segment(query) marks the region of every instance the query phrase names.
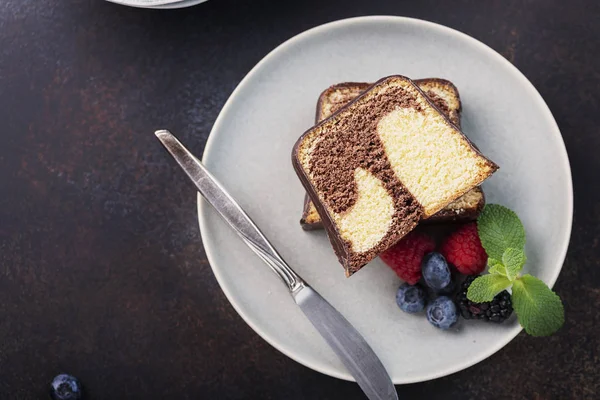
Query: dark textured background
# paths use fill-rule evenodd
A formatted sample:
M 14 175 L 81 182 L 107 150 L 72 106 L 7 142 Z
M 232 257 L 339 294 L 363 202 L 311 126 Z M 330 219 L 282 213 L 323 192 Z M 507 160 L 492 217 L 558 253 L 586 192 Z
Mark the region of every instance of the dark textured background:
M 532 81 L 550 106 L 562 131 L 572 165 L 575 194 L 575 215 L 572 240 L 565 265 L 556 287 L 565 302 L 567 319 L 565 327 L 554 337 L 535 339 L 523 334 L 488 360 L 457 374 L 426 383 L 397 387 L 402 398 L 591 399 L 600 397 L 600 247 L 599 173 L 600 169 L 600 3 L 594 0 L 486 1 L 317 1 L 215 0 L 187 10 L 161 11 L 131 9 L 100 1 L 4 0 L 0 5 L 0 389 L 3 399 L 43 398 L 48 380 L 63 370 L 81 377 L 92 399 L 339 399 L 361 399 L 358 386 L 313 372 L 277 352 L 253 332 L 232 309 L 217 284 L 204 255 L 198 231 L 194 191 L 151 134 L 156 127 L 170 126 L 199 155 L 219 110 L 237 84 L 256 62 L 284 40 L 313 26 L 341 18 L 371 14 L 403 15 L 431 20 L 460 30 L 486 43 L 509 59 Z

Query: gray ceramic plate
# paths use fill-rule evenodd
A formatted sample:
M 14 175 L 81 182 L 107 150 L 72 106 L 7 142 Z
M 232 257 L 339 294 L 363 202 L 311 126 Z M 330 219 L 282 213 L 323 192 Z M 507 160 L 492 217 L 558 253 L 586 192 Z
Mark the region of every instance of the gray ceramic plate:
M 353 323 L 380 356 L 396 385 L 440 377 L 471 366 L 498 351 L 521 331 L 516 321 L 498 325 L 462 321 L 456 331 L 444 332 L 431 326 L 423 315 L 407 315 L 395 305 L 395 292 L 401 281 L 381 261 L 376 260 L 347 280 L 323 232 L 304 232 L 299 227 L 304 191 L 292 168 L 290 157 L 293 144 L 302 133 L 313 124 L 317 96 L 330 84 L 347 81 L 373 81 L 390 74 L 400 74 L 415 78 L 440 77 L 452 80 L 460 90 L 464 107 L 463 130 L 501 169 L 483 185 L 489 202 L 510 206 L 521 217 L 527 232 L 527 262 L 525 269 L 552 285 L 558 277 L 568 245 L 572 220 L 572 185 L 568 158 L 559 130 L 545 102 L 527 79 L 499 54 L 467 35 L 433 23 L 398 17 L 366 17 L 339 21 L 312 29 L 289 40 L 267 55 L 241 82 L 220 113 L 209 138 L 203 160 L 251 216 L 288 262 Z M 296 306 L 282 284 L 218 217 L 208 206 L 200 202 L 199 213 L 202 238 L 212 268 L 222 288 L 235 309 L 254 330 L 277 349 L 300 363 L 325 374 L 348 380 L 352 378 Z

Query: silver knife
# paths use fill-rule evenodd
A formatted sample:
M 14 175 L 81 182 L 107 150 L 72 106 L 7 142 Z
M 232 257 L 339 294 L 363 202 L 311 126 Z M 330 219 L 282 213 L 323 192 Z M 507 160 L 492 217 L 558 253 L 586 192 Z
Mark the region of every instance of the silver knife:
M 287 286 L 292 296 L 303 312 L 340 359 L 369 399 L 374 400 L 398 400 L 395 388 L 385 368 L 374 352 L 362 336 L 341 314 L 313 289 L 295 272 L 290 268 L 244 211 L 208 171 L 200 161 L 192 154 L 167 130 L 159 130 L 154 133 L 164 146 L 194 183 L 201 194 L 216 210 L 220 215 L 237 233 L 246 244 L 272 269 Z

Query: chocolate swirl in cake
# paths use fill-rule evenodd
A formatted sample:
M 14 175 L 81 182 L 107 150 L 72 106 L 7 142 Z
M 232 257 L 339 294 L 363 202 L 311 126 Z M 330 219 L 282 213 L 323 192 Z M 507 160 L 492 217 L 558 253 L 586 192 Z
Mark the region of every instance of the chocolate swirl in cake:
M 318 142 L 312 152 L 310 163 L 310 170 L 315 185 L 329 207 L 336 213 L 343 213 L 354 205 L 357 197 L 354 171 L 358 168 L 366 169 L 379 179 L 397 204 L 396 210 L 404 215 L 404 210 L 416 201 L 394 174 L 377 131 L 379 116 L 386 114 L 398 107 L 420 109 L 420 105 L 407 95 L 402 87 L 394 87 L 379 95 L 368 107 L 363 105 L 349 118 L 336 125 L 335 130 Z

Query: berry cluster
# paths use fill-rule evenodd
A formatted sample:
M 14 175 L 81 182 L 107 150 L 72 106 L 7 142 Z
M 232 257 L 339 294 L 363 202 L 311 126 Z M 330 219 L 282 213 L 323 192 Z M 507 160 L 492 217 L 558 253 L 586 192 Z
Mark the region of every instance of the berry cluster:
M 396 301 L 400 309 L 408 313 L 419 313 L 425 309 L 428 321 L 436 327 L 445 330 L 449 329 L 457 323 L 460 314 L 466 319 L 477 319 L 495 322 L 502 322 L 512 314 L 512 304 L 508 292 L 504 291 L 497 295 L 491 302 L 475 303 L 467 299 L 467 291 L 470 284 L 485 268 L 488 256 L 482 246 L 475 222 L 462 226 L 445 239 L 437 252 L 435 241 L 428 235 L 418 232 L 412 232 L 387 251 L 381 254 L 381 258 L 405 283 L 401 285 L 396 294 Z M 460 274 L 468 276 L 455 295 L 456 281 Z

